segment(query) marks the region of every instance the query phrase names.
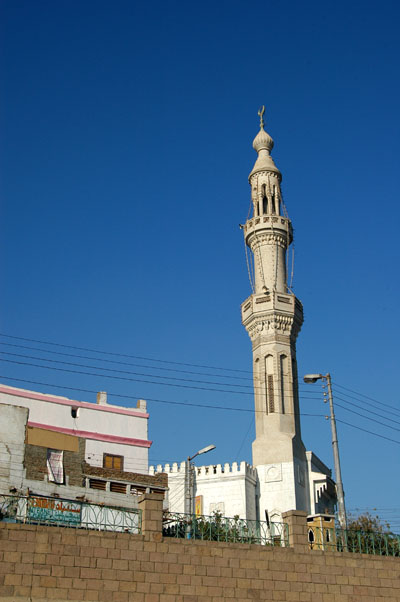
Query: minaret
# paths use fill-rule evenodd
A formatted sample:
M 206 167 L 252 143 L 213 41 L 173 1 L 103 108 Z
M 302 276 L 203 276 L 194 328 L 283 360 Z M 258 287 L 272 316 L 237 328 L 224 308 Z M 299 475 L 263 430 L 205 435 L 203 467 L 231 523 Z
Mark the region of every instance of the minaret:
M 284 208 L 281 192 L 281 174 L 270 155 L 274 142 L 264 128 L 264 106 L 260 111 L 260 130 L 253 142 L 253 147 L 259 155 L 249 176 L 253 213 L 243 227 L 246 245 L 251 249 L 254 261 L 253 293 L 242 305 L 242 321 L 252 341 L 255 402 L 255 415 L 256 437 L 253 443 L 253 464 L 257 469 L 259 477 L 259 504 L 260 518 L 264 519 L 264 511 L 275 514 L 287 509 L 309 510 L 308 472 L 304 445 L 301 441 L 296 354 L 296 339 L 303 322 L 303 311 L 301 303 L 292 292 L 288 292 L 286 260 L 287 250 L 293 239 L 292 226 Z

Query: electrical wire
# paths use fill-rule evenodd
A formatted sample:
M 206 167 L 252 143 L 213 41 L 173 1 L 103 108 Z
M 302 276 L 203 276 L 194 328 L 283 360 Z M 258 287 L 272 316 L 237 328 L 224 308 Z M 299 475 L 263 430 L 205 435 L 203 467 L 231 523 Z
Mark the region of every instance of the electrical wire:
M 385 403 L 363 394 L 343 386 L 338 383 L 334 382 L 332 384 L 350 392 L 355 393 L 355 394 L 366 398 L 379 404 L 384 406 L 395 410 L 396 412 L 400 412 L 400 409 L 394 406 Z
M 339 407 L 347 411 L 357 415 L 363 418 L 363 419 L 372 421 L 375 424 L 379 424 L 387 428 L 400 432 L 400 429 L 389 425 L 387 425 L 373 418 L 368 417 L 356 411 L 341 405 L 336 402 L 335 403 L 335 407 Z
M 400 445 L 400 441 L 395 440 L 379 434 L 360 427 L 344 421 L 340 419 L 336 418 L 336 421 L 356 429 L 370 434 L 381 438 L 398 444 Z
M 188 402 L 183 402 L 158 399 L 146 397 L 146 401 L 160 403 L 183 406 L 230 411 L 258 413 L 256 412 L 264 413 L 258 410 L 245 408 L 237 408 L 225 406 L 221 406 Z M 18 378 L 5 375 L 0 375 L 0 378 L 15 381 L 44 386 L 53 387 L 61 389 L 76 391 L 87 393 L 97 394 L 97 390 L 92 390 L 75 387 L 53 384 L 55 383 L 47 383 Z M 135 400 L 139 399 L 144 397 L 140 395 L 124 395 L 108 391 L 108 394 L 112 397 Z M 325 417 L 325 414 L 321 414 L 301 413 L 302 416 L 317 417 Z
M 346 403 L 353 403 L 346 399 L 346 400 L 339 396 L 340 395 L 344 395 L 344 396 L 364 404 L 363 406 L 357 406 L 357 404 L 353 404 L 353 405 L 362 409 L 367 412 L 374 414 L 380 417 L 390 421 L 397 422 L 392 418 L 387 418 L 383 416 L 364 407 L 364 405 L 367 405 L 376 409 L 381 409 L 376 407 L 376 404 L 372 404 L 365 401 L 349 395 L 339 390 L 339 395 L 334 391 L 334 399 L 341 399 L 342 401 L 346 401 Z M 386 409 L 384 411 L 389 414 L 397 417 L 395 418 L 400 418 L 399 415 Z
M 252 372 L 248 370 L 237 369 L 214 366 L 189 363 L 179 362 L 141 356 L 105 351 L 82 347 L 75 346 L 47 341 L 32 339 L 25 337 L 21 337 L 4 333 L 0 333 L 0 336 L 20 340 L 42 344 L 90 352 L 97 353 L 104 355 L 111 355 L 117 357 L 123 357 L 142 360 L 182 366 L 203 368 L 208 369 L 212 369 L 231 372 L 246 373 L 252 374 Z
M 254 389 L 264 390 L 264 387 L 258 387 L 254 385 L 249 385 L 232 383 L 221 383 L 209 381 L 182 378 L 165 376 L 161 376 L 154 374 L 141 373 L 104 367 L 102 366 L 92 366 L 84 364 L 62 360 L 55 360 L 48 358 L 15 353 L 4 351 L 0 351 L 0 354 L 27 359 L 32 359 L 50 363 L 55 363 L 77 367 L 93 369 L 101 371 L 116 372 L 122 374 L 150 377 L 159 379 L 160 378 L 177 381 L 201 384 L 207 384 L 232 387 L 244 389 L 245 388 L 250 389 L 250 391 L 244 391 L 243 394 L 251 395 Z M 29 347 L 24 347 L 24 348 L 42 352 L 60 355 L 67 355 L 71 357 L 77 357 L 72 354 L 66 354 Z M 77 356 L 79 357 L 104 362 L 102 361 L 109 361 L 86 356 Z M 155 368 L 150 366 L 142 366 L 150 369 Z M 127 365 L 140 366 L 136 364 L 125 364 Z M 151 383 L 154 384 L 170 384 L 168 383 Z M 216 378 L 224 378 L 224 376 L 219 376 Z M 317 391 L 315 394 L 317 399 L 318 397 Z M 22 347 L 23 346 L 13 345 L 12 346 Z M 215 390 L 213 389 L 205 389 L 208 390 Z
M 182 385 L 184 384 L 178 384 L 159 382 L 149 380 L 112 375 L 102 374 L 96 374 L 80 370 L 75 370 L 53 366 L 46 366 L 29 362 L 23 362 L 15 360 L 9 360 L 4 358 L 0 358 L 0 362 L 5 362 L 20 365 L 64 372 L 89 376 L 93 376 L 103 378 L 133 382 L 138 382 L 148 384 L 153 384 L 172 387 L 215 392 L 224 393 L 243 395 L 252 395 L 252 392 L 235 391 L 205 387 Z M 99 368 L 93 367 L 91 369 L 97 369 Z
M 117 357 L 122 357 L 136 359 L 158 363 L 199 368 L 203 368 L 215 370 L 246 374 L 252 374 L 252 371 L 248 370 L 229 368 L 191 363 L 187 362 L 179 362 L 130 354 L 126 354 L 64 344 L 58 342 L 48 341 L 13 335 L 5 333 L 0 333 L 0 337 L 27 342 L 59 347 L 63 348 L 89 352 Z M 400 413 L 400 409 L 396 407 L 339 384 L 335 380 L 334 385 L 369 400 L 394 410 Z M 177 369 L 161 367 L 157 369 L 162 370 L 210 376 L 220 379 L 220 375 L 205 374 Z M 124 364 L 125 363 L 104 358 L 98 358 L 100 361 Z M 251 380 L 251 377 L 246 377 L 230 376 L 230 378 Z M 47 353 L 60 353 L 55 351 L 51 351 L 42 350 Z M 83 356 L 75 356 L 84 359 L 93 359 Z M 62 355 L 74 356 L 75 355 L 71 354 L 62 353 Z M 1 344 L 11 344 L 0 341 Z M 135 366 L 135 364 L 126 364 L 131 365 Z M 341 394 L 352 397 L 343 393 Z
M 225 389 L 218 389 L 210 387 L 205 387 L 165 382 L 159 382 L 152 380 L 147 380 L 139 378 L 132 378 L 125 376 L 112 375 L 101 373 L 93 373 L 80 370 L 75 370 L 54 366 L 50 366 L 8 359 L 0 357 L 0 362 L 5 362 L 14 364 L 64 372 L 104 378 L 149 384 L 196 390 L 207 391 L 218 393 L 226 393 L 238 395 L 253 395 L 253 391 L 241 391 Z M 105 369 L 97 366 L 90 366 L 69 362 L 62 362 L 57 360 L 53 360 L 45 358 L 38 358 L 33 356 L 29 356 L 0 351 L 0 354 L 12 355 L 14 357 L 21 357 L 29 359 L 35 359 L 39 361 L 45 361 L 51 363 L 61 363 L 67 365 L 92 369 L 100 371 Z M 113 372 L 142 375 L 140 376 L 149 376 L 145 374 L 109 369 L 106 369 Z M 165 378 L 153 375 L 149 375 L 153 378 Z M 236 387 L 241 385 L 228 385 L 227 386 Z M 218 385 L 220 383 L 210 383 Z M 179 380 L 187 380 L 185 379 L 176 379 Z
M 342 401 L 347 404 L 360 409 L 368 413 L 378 417 L 384 420 L 389 421 L 392 423 L 399 424 L 400 426 L 400 421 L 395 420 L 392 418 L 387 418 L 378 413 L 358 405 L 354 403 L 342 398 L 342 397 L 335 395 L 335 406 L 338 405 L 336 400 L 338 400 Z
M 104 358 L 100 358 L 51 350 L 12 343 L 8 343 L 0 340 L 0 345 L 14 347 L 56 355 L 75 358 L 91 360 L 120 365 L 150 369 L 156 369 L 162 371 L 204 376 L 209 376 L 215 378 L 225 378 L 228 376 L 185 370 L 174 368 L 168 368 L 160 366 L 151 366 L 129 362 L 125 362 L 117 360 L 112 360 Z M 253 381 L 251 377 L 229 375 L 229 378 L 237 380 L 242 380 Z
M 98 366 L 88 365 L 79 363 L 40 357 L 14 353 L 6 351 L 0 351 L 0 354 L 27 359 L 32 359 L 50 363 L 54 363 L 77 367 L 92 369 L 130 375 L 156 378 L 160 378 L 184 382 L 201 383 L 215 385 L 221 385 L 217 383 L 209 381 L 200 381 L 193 379 L 187 379 L 176 377 L 169 377 L 152 374 L 141 373 Z M 247 385 L 234 384 L 226 383 L 221 383 L 222 386 L 236 387 L 252 389 L 254 387 Z M 246 392 L 243 394 L 251 394 L 251 392 Z M 170 384 L 168 383 L 158 383 L 161 384 Z

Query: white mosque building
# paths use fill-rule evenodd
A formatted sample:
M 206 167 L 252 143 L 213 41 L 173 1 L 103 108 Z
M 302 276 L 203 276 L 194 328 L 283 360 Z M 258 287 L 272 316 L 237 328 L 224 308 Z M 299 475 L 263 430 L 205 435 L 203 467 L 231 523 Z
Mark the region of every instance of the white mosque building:
M 296 351 L 296 340 L 303 322 L 303 309 L 301 303 L 288 287 L 286 255 L 293 238 L 292 225 L 283 203 L 280 185 L 282 176 L 270 155 L 274 142 L 264 129 L 263 108 L 260 112 L 260 129 L 252 144 L 258 155 L 249 177 L 253 213 L 243 226 L 245 241 L 251 252 L 252 294 L 241 304 L 242 320 L 252 342 L 256 437 L 252 446 L 252 467 L 247 462 L 196 467 L 190 471 L 191 509 L 199 514 L 211 515 L 216 510 L 227 516 L 238 516 L 242 518 L 262 520 L 267 516 L 278 521 L 282 512 L 294 509 L 305 511 L 310 515 L 325 513 L 332 514 L 336 500 L 336 490 L 330 471 L 314 453 L 305 449 L 301 436 Z M 168 504 L 170 512 L 185 512 L 185 463 L 151 467 L 150 473 L 167 472 L 169 488 Z

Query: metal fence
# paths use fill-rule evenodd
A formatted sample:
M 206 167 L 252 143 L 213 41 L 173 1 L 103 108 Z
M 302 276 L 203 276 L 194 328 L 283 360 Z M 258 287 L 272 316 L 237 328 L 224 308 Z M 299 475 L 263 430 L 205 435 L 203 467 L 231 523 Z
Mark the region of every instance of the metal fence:
M 262 521 L 248 520 L 237 517 L 224 517 L 217 513 L 211 516 L 198 516 L 189 514 L 165 512 L 163 516 L 163 536 L 168 537 L 237 543 L 251 543 L 261 545 L 272 545 L 285 547 L 289 545 L 289 532 L 287 523 L 269 523 Z
M 8 522 L 15 522 L 87 529 L 92 529 L 100 531 L 126 532 L 140 535 L 142 529 L 141 510 L 107 506 L 71 500 L 38 496 L 31 496 L 25 497 L 5 495 L 0 495 L 0 520 Z
M 369 532 L 316 527 L 309 527 L 308 534 L 309 545 L 311 549 L 318 550 L 332 550 L 341 552 L 345 551 L 347 552 L 367 554 L 387 556 L 400 556 L 400 535 L 396 535 L 391 533 Z

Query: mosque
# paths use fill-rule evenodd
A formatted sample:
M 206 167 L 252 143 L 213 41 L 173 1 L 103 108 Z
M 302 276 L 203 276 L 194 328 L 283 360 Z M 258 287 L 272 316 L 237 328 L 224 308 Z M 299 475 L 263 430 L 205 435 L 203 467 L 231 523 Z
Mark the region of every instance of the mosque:
M 256 436 L 252 446 L 252 466 L 245 462 L 187 468 L 185 463 L 151 467 L 149 473 L 167 472 L 169 486 L 168 505 L 170 512 L 185 512 L 185 498 L 190 497 L 190 511 L 198 514 L 211 515 L 215 510 L 226 516 L 234 516 L 254 520 L 280 520 L 282 512 L 295 509 L 305 511 L 308 515 L 333 514 L 336 501 L 336 488 L 329 468 L 311 451 L 306 451 L 301 435 L 296 348 L 296 340 L 303 322 L 303 306 L 288 286 L 287 253 L 293 238 L 292 224 L 284 205 L 281 192 L 281 174 L 270 154 L 274 144 L 270 135 L 264 130 L 264 107 L 259 111 L 260 129 L 252 144 L 258 156 L 249 177 L 251 190 L 252 214 L 242 228 L 249 252 L 248 263 L 252 294 L 241 304 L 242 322 L 248 333 L 252 344 Z

